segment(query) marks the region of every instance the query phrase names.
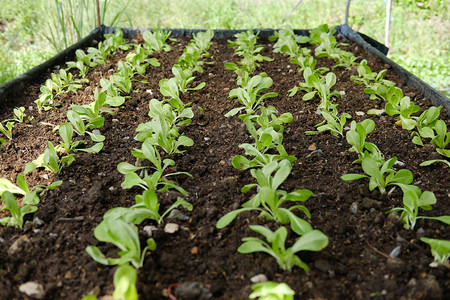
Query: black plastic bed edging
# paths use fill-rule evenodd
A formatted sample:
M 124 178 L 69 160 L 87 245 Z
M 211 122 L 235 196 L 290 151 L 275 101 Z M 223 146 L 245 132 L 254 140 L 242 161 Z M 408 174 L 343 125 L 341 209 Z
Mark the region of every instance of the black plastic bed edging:
M 397 73 L 407 85 L 417 89 L 425 97 L 429 98 L 437 106 L 443 106 L 450 117 L 450 99 L 445 96 L 414 75 L 409 72 L 399 65 L 386 57 L 388 50 L 386 46 L 367 36 L 361 33 L 356 32 L 347 25 L 336 25 L 337 32 L 346 38 L 359 44 L 369 55 L 373 55 L 377 57 L 386 64 L 390 65 L 396 74 Z M 95 29 L 87 36 L 73 45 L 57 54 L 53 57 L 10 81 L 0 85 L 0 102 L 4 101 L 8 101 L 8 96 L 14 92 L 22 90 L 29 83 L 54 66 L 65 62 L 72 57 L 77 49 L 91 45 L 93 41 L 99 39 L 105 34 L 114 33 L 116 29 L 115 27 L 107 27 L 103 25 Z M 171 31 L 171 37 L 191 36 L 205 29 L 164 29 Z M 214 30 L 214 38 L 228 38 L 247 29 L 231 30 L 220 30 Z M 152 30 L 152 28 L 121 28 L 124 33 L 124 37 L 128 38 L 147 30 Z M 255 32 L 259 32 L 259 36 L 266 38 L 274 34 L 278 29 L 251 29 Z M 310 30 L 295 29 L 294 33 L 298 35 L 309 35 Z

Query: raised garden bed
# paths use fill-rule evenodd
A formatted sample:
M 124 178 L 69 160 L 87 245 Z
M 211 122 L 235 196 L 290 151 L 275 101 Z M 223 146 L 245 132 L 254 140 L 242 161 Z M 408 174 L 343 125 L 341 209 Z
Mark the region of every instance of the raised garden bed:
M 303 101 L 304 90 L 289 98 L 287 91 L 305 81 L 287 55 L 273 52 L 274 43 L 266 38 L 274 33 L 262 31 L 258 44 L 264 46 L 261 54 L 274 60 L 261 62 L 254 75 L 265 72 L 274 82 L 267 92 L 277 92 L 278 96 L 263 100 L 263 107 L 274 106 L 280 114 L 291 112 L 293 121 L 284 125 L 283 144 L 288 154 L 296 157 L 290 174 L 280 187 L 287 192 L 308 188 L 315 194 L 303 203 L 311 213 L 311 220 L 299 211 L 299 215 L 328 236 L 328 246 L 319 252 L 300 252 L 299 256 L 312 270 L 308 272 L 295 266 L 291 272 L 281 270 L 274 258 L 262 253 L 242 255 L 236 251 L 245 237 L 257 235 L 248 227 L 259 223 L 275 231 L 281 224 L 259 218 L 257 212 L 244 212 L 223 229 L 216 228 L 217 221 L 228 212 L 241 207 L 256 191 L 243 194 L 240 188 L 255 181 L 249 171 L 233 168 L 232 160 L 235 155 L 245 155 L 239 145 L 252 142 L 252 138 L 243 122 L 237 116 L 225 117 L 226 113 L 240 105 L 237 100 L 228 97 L 231 90 L 237 88 L 236 73 L 223 67 L 225 62 L 238 62 L 241 58 L 227 45 L 235 31 L 214 39 L 209 51 L 210 57 L 204 58 L 203 73 L 194 72 L 195 79 L 188 88 L 206 82 L 202 89 L 185 91 L 182 96 L 184 103 L 192 102 L 193 121 L 179 130 L 195 142 L 191 147 L 181 147 L 185 154 L 160 155 L 174 160 L 175 165 L 169 172 L 186 171 L 193 177 L 182 175 L 171 178 L 190 194 L 185 199 L 194 206 L 192 212 L 179 208 L 182 217 L 166 217 L 161 225 L 148 219 L 138 227 L 142 246 L 148 238 L 148 226 L 155 226 L 152 235 L 157 245 L 156 251 L 147 251 L 143 265 L 138 271 L 137 289 L 141 299 L 165 299 L 172 293 L 179 299 L 207 299 L 199 296 L 191 297 L 179 287 L 194 283 L 213 299 L 247 299 L 251 292 L 252 278 L 263 273 L 269 280 L 288 283 L 299 299 L 446 299 L 450 297 L 449 266 L 429 267 L 433 259 L 429 247 L 420 237 L 450 240 L 449 226 L 436 220 L 419 219 L 413 230 L 404 229 L 399 213 L 385 214 L 395 207 L 403 207 L 402 190 L 398 188 L 390 194 L 381 194 L 378 189 L 369 192 L 369 180 L 343 181 L 340 176 L 349 173 L 362 173 L 360 165 L 352 164 L 357 158 L 344 136 L 334 136 L 327 132 L 314 135 L 304 134 L 324 119 L 316 111 L 320 101 L 317 96 L 310 101 Z M 156 57 L 162 66 L 149 66 L 144 74 L 133 76 L 132 89 L 123 105 L 111 109 L 115 115 L 104 114 L 105 122 L 100 131 L 105 137 L 103 148 L 99 153 L 77 152 L 73 163 L 56 174 L 39 169 L 27 174 L 29 187 L 63 180 L 59 187 L 44 194 L 36 212 L 26 216 L 24 228 L 0 227 L 0 299 L 21 299 L 25 297 L 18 287 L 27 282 L 36 282 L 43 286 L 42 299 L 79 299 L 88 294 L 97 296 L 112 295 L 114 267 L 104 266 L 94 261 L 85 250 L 90 245 L 98 246 L 109 258 L 118 250 L 114 245 L 97 241 L 93 233 L 106 211 L 115 207 L 129 207 L 135 204 L 135 196 L 143 192 L 141 188 L 121 189 L 124 176 L 116 170 L 120 162 L 137 163 L 131 151 L 143 144 L 135 139 L 137 125 L 149 121 L 149 101 L 154 98 L 163 100 L 158 81 L 173 77 L 171 70 L 192 37 L 184 36 L 168 42 L 172 51 L 154 52 L 151 57 Z M 54 101 L 61 105 L 39 113 L 34 102 L 41 94 L 40 88 L 54 71 L 67 66 L 62 63 L 42 72 L 38 78 L 24 84 L 19 91 L 7 86 L 0 104 L 0 120 L 11 119 L 13 108 L 24 106 L 27 119 L 13 128 L 13 136 L 0 147 L 0 177 L 15 182 L 17 174 L 23 173 L 25 166 L 45 151 L 48 141 L 58 144 L 61 140 L 52 127 L 68 121 L 66 115 L 71 106 L 92 103 L 101 78 L 108 78 L 117 71 L 117 63 L 134 50 L 118 50 L 105 64 L 90 68 L 80 90 L 57 95 Z M 426 160 L 445 158 L 437 153 L 435 144 L 426 143 L 422 148 L 411 142 L 411 132 L 398 125 L 397 116 L 370 116 L 366 111 L 384 106 L 380 100 L 370 100 L 363 87 L 350 80 L 357 69 L 334 68 L 337 80 L 333 87 L 343 96 L 332 98 L 340 113 L 346 111 L 357 123 L 369 118 L 377 125 L 367 140 L 377 146 L 387 159 L 396 156 L 400 162 L 394 169 L 409 169 L 414 177 L 413 183 L 423 191 L 432 191 L 438 200 L 429 211 L 420 210 L 420 214 L 432 217 L 450 215 L 450 168 L 444 163 L 420 166 Z M 365 51 L 364 46 L 339 36 L 338 41 L 350 43 L 340 48 L 353 52 L 359 62 L 365 58 L 373 72 L 389 69 L 384 78 L 391 81 L 421 109 L 415 116 L 434 105 L 448 105 L 448 99 L 431 89 L 409 87 L 393 66 Z M 163 212 L 181 195 L 177 191 L 157 193 Z M 336 63 L 329 57 L 317 57 L 317 67 L 332 68 Z M 175 223 L 180 227 L 173 233 L 164 231 L 166 223 Z M 440 119 L 450 126 L 446 108 L 440 111 Z M 128 41 L 137 44 L 144 43 L 139 34 Z M 289 245 L 295 241 L 297 235 L 289 229 Z M 344 26 L 342 33 L 356 34 Z M 314 53 L 315 46 L 303 45 Z M 73 53 L 67 59 L 76 60 Z

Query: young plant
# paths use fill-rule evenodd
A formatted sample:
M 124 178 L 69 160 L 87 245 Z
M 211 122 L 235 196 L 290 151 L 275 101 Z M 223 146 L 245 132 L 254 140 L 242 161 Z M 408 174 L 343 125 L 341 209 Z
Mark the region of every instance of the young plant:
M 290 63 L 298 65 L 300 67 L 296 70 L 299 72 L 303 72 L 307 68 L 311 68 L 309 69 L 314 70 L 314 73 L 321 75 L 329 71 L 329 69 L 325 67 L 321 67 L 317 69 L 315 68 L 318 61 L 305 50 L 310 50 L 306 48 L 302 51 L 304 52 L 299 53 L 297 57 L 290 60 Z
M 145 42 L 144 45 L 145 50 L 149 53 L 149 55 L 155 52 L 163 51 L 168 52 L 172 49 L 171 48 L 166 42 L 170 35 L 171 35 L 171 31 L 166 31 L 159 29 L 157 30 L 149 31 L 145 31 L 143 34 L 143 38 Z
M 136 268 L 142 267 L 147 249 L 153 251 L 156 249 L 156 242 L 151 238 L 147 240 L 147 246 L 141 251 L 140 241 L 139 239 L 138 230 L 136 226 L 119 218 L 104 218 L 102 222 L 95 228 L 94 235 L 98 241 L 113 244 L 121 250 L 117 253 L 120 258 L 110 258 L 105 256 L 97 246 L 88 246 L 85 251 L 97 262 L 104 265 L 121 265 L 131 263 Z
M 276 145 L 276 149 L 279 154 L 272 154 L 264 153 L 257 149 L 255 145 L 245 143 L 238 146 L 244 150 L 246 155 L 254 157 L 250 160 L 242 155 L 237 155 L 233 157 L 232 162 L 233 167 L 239 169 L 245 170 L 251 168 L 263 167 L 267 165 L 272 162 L 279 162 L 283 160 L 287 160 L 292 163 L 297 159 L 295 156 L 288 155 L 283 145 L 281 144 Z
M 433 106 L 426 110 L 417 118 L 416 123 L 417 132 L 412 132 L 413 139 L 412 140 L 413 143 L 420 146 L 423 146 L 422 138 L 428 138 L 433 139 L 435 136 L 433 128 L 434 128 L 439 117 L 442 106 L 437 107 Z
M 385 84 L 389 86 L 393 86 L 394 84 L 393 82 L 383 79 L 384 76 L 387 72 L 387 68 L 379 72 L 373 72 L 367 64 L 367 60 L 363 59 L 359 64 L 357 68 L 358 76 L 354 75 L 351 76 L 350 79 L 357 84 L 364 84 L 367 89 L 372 90 L 376 90 L 377 86 L 381 84 Z
M 363 157 L 361 164 L 363 171 L 368 175 L 360 174 L 348 174 L 341 176 L 341 180 L 348 181 L 356 180 L 364 178 L 369 178 L 369 190 L 372 191 L 377 187 L 383 195 L 386 191 L 386 187 L 393 185 L 403 184 L 408 185 L 413 181 L 413 177 L 412 172 L 406 169 L 402 169 L 398 171 L 393 170 L 392 168 L 397 160 L 397 157 L 394 157 L 385 162 L 380 166 L 378 162 L 374 158 L 370 157 Z M 389 193 L 393 191 L 391 190 Z
M 19 208 L 17 204 L 16 200 L 13 194 L 8 191 L 4 191 L 1 195 L 1 199 L 4 205 L 3 210 L 7 210 L 11 212 L 11 217 L 6 217 L 0 218 L 0 224 L 4 226 L 17 226 L 21 228 L 23 227 L 24 217 L 27 214 L 35 212 L 38 208 L 34 205 L 30 205 L 26 204 Z
M 12 119 L 16 122 L 22 123 L 23 121 L 25 109 L 24 107 L 20 107 L 18 108 L 14 108 L 13 113 L 14 111 L 14 119 Z
M 261 91 L 262 92 L 268 89 L 272 86 L 273 82 L 271 78 L 267 76 L 255 75 L 248 82 L 247 86 L 231 90 L 229 94 L 229 98 L 237 98 L 240 103 L 244 106 L 233 109 L 226 114 L 225 113 L 225 117 L 233 116 L 240 112 L 240 111 L 245 109 L 247 115 L 253 115 L 259 107 L 260 103 L 264 100 L 268 98 L 277 97 L 279 93 L 268 93 L 261 95 Z
M 1 121 L 0 124 L 0 132 L 4 134 L 9 140 L 12 140 L 12 130 L 15 124 L 14 122 L 8 122 L 10 121 L 6 122 L 6 127 L 2 125 Z
M 130 63 L 137 74 L 145 74 L 146 70 L 149 65 L 151 65 L 155 67 L 159 67 L 160 65 L 159 61 L 155 58 L 149 58 L 147 53 L 144 48 L 140 45 L 135 45 L 135 52 L 129 53 L 126 58 L 126 61 Z
M 368 157 L 372 157 L 380 165 L 385 163 L 384 156 L 375 144 L 366 142 L 367 135 L 371 133 L 375 128 L 375 122 L 370 119 L 365 119 L 360 123 L 356 123 L 356 121 L 352 121 L 350 125 L 350 130 L 346 134 L 346 139 L 348 143 L 353 146 L 348 150 L 351 152 L 356 152 L 359 158 L 352 163 L 361 163 L 363 158 Z
M 188 84 L 192 83 L 195 78 L 193 75 L 192 71 L 189 69 L 183 69 L 178 65 L 174 65 L 172 69 L 172 72 L 174 76 L 175 81 L 177 84 L 178 88 L 181 93 L 184 93 L 189 90 L 200 90 L 207 84 L 204 82 L 201 83 L 195 87 L 191 88 L 187 88 Z M 160 81 L 160 87 L 161 85 L 161 81 L 167 80 L 169 79 L 164 79 Z
M 304 251 L 320 251 L 328 245 L 328 237 L 320 231 L 311 229 L 310 231 L 304 233 L 291 247 L 286 249 L 285 245 L 287 236 L 287 229 L 283 226 L 279 228 L 274 232 L 264 226 L 254 225 L 249 225 L 250 229 L 264 236 L 268 242 L 267 243 L 260 239 L 255 237 L 246 237 L 242 239 L 245 242 L 238 248 L 238 252 L 246 254 L 257 252 L 264 252 L 274 257 L 281 268 L 287 271 L 291 271 L 294 266 L 298 266 L 306 271 L 311 271 L 307 264 L 302 261 L 296 254 L 297 252 Z
M 398 207 L 390 210 L 385 213 L 401 212 L 401 219 L 403 223 L 405 229 L 413 230 L 415 226 L 417 220 L 421 218 L 425 219 L 429 219 L 438 220 L 447 224 L 450 225 L 450 216 L 430 217 L 418 216 L 419 208 L 426 210 L 431 210 L 432 206 L 436 203 L 436 198 L 433 192 L 427 191 L 422 192 L 420 188 L 416 186 L 407 184 L 396 184 L 400 186 L 403 192 L 403 203 L 404 207 Z
M 433 257 L 434 257 L 434 261 L 430 264 L 430 267 L 439 267 L 437 266 L 445 265 L 450 257 L 450 241 L 446 240 L 433 239 L 424 237 L 423 238 L 422 236 L 421 241 L 428 244 L 431 248 L 431 252 Z
M 251 175 L 257 180 L 257 184 L 248 184 L 243 187 L 241 191 L 246 194 L 252 188 L 257 188 L 257 194 L 248 201 L 242 205 L 244 207 L 230 212 L 220 218 L 216 225 L 217 228 L 222 228 L 226 226 L 230 223 L 242 212 L 256 210 L 260 211 L 260 217 L 276 221 L 282 224 L 290 224 L 293 231 L 300 235 L 312 229 L 311 225 L 306 221 L 297 216 L 293 211 L 297 209 L 304 212 L 310 218 L 311 216 L 307 208 L 302 205 L 294 205 L 288 208 L 280 207 L 286 201 L 298 202 L 299 201 L 303 202 L 310 198 L 313 194 L 310 190 L 304 189 L 300 189 L 290 193 L 278 188 L 290 174 L 292 167 L 291 163 L 287 159 L 278 163 L 274 161 L 259 169 L 251 169 Z M 271 176 L 274 171 L 275 175 Z
M 79 151 L 90 153 L 98 153 L 103 147 L 103 143 L 97 143 L 93 146 L 89 148 L 78 148 L 86 142 L 82 140 L 78 141 L 72 141 L 73 135 L 73 128 L 71 123 L 66 122 L 59 125 L 59 133 L 62 140 L 59 145 L 58 149 L 63 148 L 67 154 L 71 153 L 75 153 Z M 101 136 L 100 140 L 104 140 L 104 136 Z M 98 135 L 92 135 L 99 139 Z
M 91 149 L 90 153 L 94 152 L 95 153 L 99 152 L 103 146 L 102 142 L 106 139 L 103 135 L 99 134 L 95 134 L 88 131 L 89 128 L 99 128 L 95 126 L 101 125 L 103 120 L 101 118 L 97 118 L 91 119 L 86 125 L 83 119 L 84 115 L 80 115 L 74 110 L 68 110 L 67 113 L 67 117 L 73 127 L 73 130 L 79 135 L 84 137 L 86 133 L 89 135 L 92 141 L 97 143 Z M 70 128 L 68 132 L 70 135 Z M 72 138 L 66 136 L 65 138 Z
M 60 158 L 54 145 L 48 140 L 48 148 L 36 159 L 26 165 L 24 173 L 26 174 L 37 168 L 43 168 L 54 173 L 54 174 L 58 174 L 64 166 L 65 167 L 69 166 L 73 163 L 75 154 L 68 154 Z
M 430 143 L 435 144 L 437 148 L 436 149 L 437 152 L 442 155 L 446 157 L 450 158 L 450 150 L 444 148 L 450 143 L 450 132 L 447 132 L 447 127 L 444 121 L 442 120 L 437 120 L 434 127 L 435 132 L 436 132 L 434 137 L 431 141 Z
M 343 133 L 344 128 L 348 118 L 349 120 L 352 116 L 347 113 L 342 113 L 340 119 L 337 114 L 330 114 L 329 112 L 325 111 L 321 111 L 321 115 L 324 117 L 325 121 L 314 126 L 317 127 L 317 131 L 309 131 L 305 132 L 306 134 L 313 135 L 321 132 L 330 131 L 330 132 L 333 136 L 337 136 L 339 135 L 344 136 Z
M 211 41 L 214 36 L 214 31 L 210 29 L 206 30 L 208 31 L 198 32 L 199 33 L 193 35 L 193 39 L 192 44 L 202 53 L 202 57 L 210 57 L 210 55 L 208 51 L 212 43 Z
M 251 286 L 253 292 L 249 296 L 250 299 L 258 298 L 260 300 L 294 300 L 295 291 L 294 291 L 285 283 L 278 283 L 270 281 L 263 282 L 257 283 Z

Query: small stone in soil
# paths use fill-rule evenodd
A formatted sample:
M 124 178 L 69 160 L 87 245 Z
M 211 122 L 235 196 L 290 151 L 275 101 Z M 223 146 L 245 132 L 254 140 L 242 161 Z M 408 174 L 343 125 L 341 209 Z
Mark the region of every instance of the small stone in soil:
M 45 293 L 43 285 L 36 282 L 31 281 L 23 284 L 19 286 L 19 291 L 34 299 L 44 299 L 45 297 Z
M 174 233 L 179 230 L 179 225 L 174 223 L 167 223 L 164 228 L 164 232 L 166 233 L 170 233 L 170 234 Z
M 266 275 L 262 274 L 257 274 L 259 275 L 256 275 L 250 278 L 250 281 L 253 283 L 257 283 L 264 282 L 268 281 L 268 277 L 267 279 Z

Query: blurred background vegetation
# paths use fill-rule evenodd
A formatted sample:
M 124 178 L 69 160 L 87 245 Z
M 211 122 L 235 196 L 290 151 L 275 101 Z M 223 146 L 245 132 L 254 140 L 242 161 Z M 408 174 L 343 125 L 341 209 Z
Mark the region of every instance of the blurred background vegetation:
M 321 24 L 337 25 L 344 24 L 346 0 L 303 0 L 283 24 L 283 19 L 290 9 L 296 4 L 298 0 L 100 0 L 102 23 L 109 26 L 162 28 L 241 29 L 268 28 L 285 28 L 288 24 L 291 28 L 304 29 L 316 27 Z M 9 0 L 1 2 L 0 11 L 0 84 L 13 78 L 45 60 L 87 34 L 96 26 L 95 0 Z M 446 95 L 450 97 L 450 19 L 448 7 L 450 0 L 393 0 L 391 21 L 389 58 L 395 61 Z M 385 0 L 352 0 L 350 8 L 349 25 L 355 30 L 366 34 L 384 43 L 386 9 Z

